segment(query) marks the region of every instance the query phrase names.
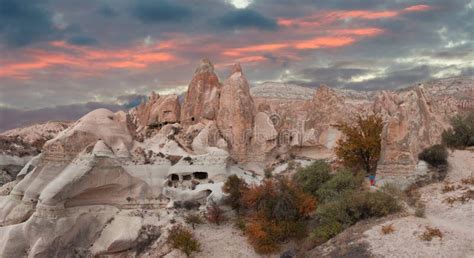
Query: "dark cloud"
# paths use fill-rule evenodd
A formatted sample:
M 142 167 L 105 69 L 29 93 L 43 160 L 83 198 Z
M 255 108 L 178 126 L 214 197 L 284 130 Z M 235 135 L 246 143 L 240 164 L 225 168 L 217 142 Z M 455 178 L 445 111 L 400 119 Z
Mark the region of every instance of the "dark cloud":
M 191 13 L 191 9 L 183 5 L 176 4 L 175 2 L 162 0 L 155 1 L 149 0 L 139 0 L 134 2 L 133 6 L 131 8 L 132 15 L 137 18 L 144 23 L 149 23 L 174 22 L 181 21 L 190 18 Z
M 53 25 L 51 13 L 46 8 L 44 1 L 14 0 L 0 0 L 0 40 L 6 43 L 7 45 L 17 47 L 27 45 L 34 42 L 48 40 L 58 36 L 58 32 Z
M 69 38 L 67 41 L 70 44 L 84 46 L 98 45 L 98 41 L 95 38 L 83 35 L 77 35 Z
M 313 84 L 317 85 L 322 84 L 333 85 L 335 86 L 340 84 L 340 81 L 345 81 L 351 79 L 353 76 L 362 75 L 372 71 L 368 69 L 352 68 L 340 68 L 333 66 L 325 68 L 309 68 L 301 70 L 297 76 L 311 81 Z
M 253 10 L 249 9 L 236 9 L 229 12 L 218 18 L 217 17 L 216 24 L 219 26 L 226 29 L 228 28 L 233 29 L 250 28 L 254 28 L 266 30 L 275 30 L 278 26 L 275 20 L 271 18 L 265 16 Z
M 384 89 L 393 89 L 405 87 L 413 84 L 423 82 L 432 79 L 432 75 L 434 68 L 426 65 L 422 65 L 420 66 L 412 67 L 404 69 L 396 70 L 392 70 L 387 72 L 383 75 L 377 78 L 361 82 L 353 83 L 347 83 L 343 85 L 344 87 L 359 90 L 363 89 L 367 90 Z
M 113 17 L 114 17 L 118 16 L 118 12 L 115 9 L 108 5 L 105 4 L 103 5 L 97 9 L 97 13 L 98 13 L 103 16 L 108 18 Z

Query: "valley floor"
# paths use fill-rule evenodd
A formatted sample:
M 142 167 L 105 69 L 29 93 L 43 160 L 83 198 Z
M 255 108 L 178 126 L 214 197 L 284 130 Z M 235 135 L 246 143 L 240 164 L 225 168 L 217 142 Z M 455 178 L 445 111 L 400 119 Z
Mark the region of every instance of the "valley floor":
M 363 221 L 350 228 L 325 244 L 314 249 L 309 254 L 313 257 L 419 257 L 448 257 L 453 258 L 474 257 L 474 213 L 473 198 L 474 185 L 461 181 L 467 178 L 474 178 L 474 152 L 466 151 L 454 151 L 449 158 L 449 171 L 446 179 L 442 182 L 434 183 L 418 189 L 420 194 L 420 202 L 425 205 L 425 217 L 416 217 L 410 208 L 403 214 L 375 220 Z M 420 239 L 427 227 L 440 230 L 442 237 L 435 237 L 430 241 Z M 394 232 L 386 234 L 382 233 L 382 227 L 392 225 Z M 463 195 L 468 197 L 465 202 L 459 201 L 448 203 L 449 199 L 453 200 Z M 445 186 L 453 186 L 455 190 L 445 191 Z

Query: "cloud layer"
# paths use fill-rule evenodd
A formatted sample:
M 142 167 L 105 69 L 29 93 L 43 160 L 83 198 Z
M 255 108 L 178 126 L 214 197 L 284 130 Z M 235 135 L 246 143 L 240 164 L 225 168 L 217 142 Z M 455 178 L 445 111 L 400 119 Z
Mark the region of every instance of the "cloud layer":
M 235 62 L 241 62 L 247 76 L 252 83 L 271 81 L 291 82 L 311 87 L 324 83 L 334 87 L 347 87 L 357 89 L 393 88 L 429 79 L 463 75 L 473 77 L 474 65 L 474 3 L 470 0 L 397 1 L 381 0 L 348 1 L 342 0 L 325 1 L 301 0 L 296 4 L 290 0 L 207 0 L 197 1 L 181 0 L 91 1 L 57 0 L 39 1 L 17 0 L 0 0 L 0 108 L 14 110 L 41 110 L 90 103 L 115 103 L 118 97 L 124 95 L 145 95 L 152 91 L 182 91 L 188 83 L 199 58 L 208 57 L 213 61 L 220 76 L 227 77 L 229 66 Z M 6 121 L 2 114 L 0 122 Z

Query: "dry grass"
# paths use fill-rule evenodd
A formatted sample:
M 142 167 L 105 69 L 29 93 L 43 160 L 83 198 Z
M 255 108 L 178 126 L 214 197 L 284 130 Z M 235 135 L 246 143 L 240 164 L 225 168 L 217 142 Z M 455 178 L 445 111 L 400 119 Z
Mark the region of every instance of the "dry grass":
M 464 184 L 474 185 L 474 176 L 470 176 L 472 177 L 465 178 L 460 181 Z
M 394 229 L 393 224 L 389 224 L 381 227 L 381 232 L 385 235 L 393 233 L 395 231 L 395 227 Z
M 455 202 L 459 202 L 463 204 L 474 198 L 474 190 L 473 190 L 470 189 L 464 192 L 463 192 L 461 196 L 453 197 L 455 196 L 448 197 L 443 200 L 443 202 L 453 205 Z
M 432 228 L 427 226 L 425 231 L 420 237 L 422 240 L 427 241 L 431 241 L 434 237 L 438 237 L 438 238 L 442 239 L 443 235 L 441 231 L 437 228 Z
M 453 185 L 445 184 L 442 189 L 442 193 L 450 192 L 456 190 L 456 187 Z

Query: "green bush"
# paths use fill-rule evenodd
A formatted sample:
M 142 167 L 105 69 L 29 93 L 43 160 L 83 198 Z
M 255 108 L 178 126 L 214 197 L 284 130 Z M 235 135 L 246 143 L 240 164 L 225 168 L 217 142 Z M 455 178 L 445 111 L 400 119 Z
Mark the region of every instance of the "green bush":
M 330 179 L 331 177 L 330 173 L 331 169 L 328 163 L 324 160 L 316 160 L 310 165 L 306 167 L 298 169 L 298 170 L 294 176 L 294 181 L 300 186 L 302 190 L 315 196 L 317 196 L 317 192 L 321 185 Z
M 191 231 L 187 229 L 180 225 L 177 225 L 172 227 L 169 231 L 169 235 L 167 241 L 172 247 L 181 251 L 188 257 L 194 252 L 200 252 L 200 244 Z
M 372 192 L 346 191 L 338 197 L 339 198 L 324 204 L 319 207 L 316 213 L 320 224 L 313 233 L 314 237 L 319 239 L 325 241 L 333 237 L 345 229 L 361 220 L 373 217 L 380 217 L 400 211 L 401 207 L 398 201 L 388 194 L 381 191 Z
M 437 144 L 425 149 L 419 154 L 418 158 L 425 161 L 429 164 L 436 167 L 441 165 L 445 165 L 447 162 L 448 153 L 447 150 L 444 145 Z
M 344 230 L 345 228 L 341 223 L 335 220 L 331 220 L 333 221 L 328 221 L 327 223 L 320 225 L 322 226 L 317 227 L 313 233 L 313 237 L 314 237 L 323 241 L 326 241 L 330 239 L 338 234 Z
M 321 187 L 317 190 L 316 195 L 319 202 L 323 203 L 334 200 L 338 198 L 340 194 L 345 193 L 343 192 L 354 190 L 360 187 L 364 179 L 361 173 L 354 175 L 351 171 L 346 170 L 339 171 L 327 181 L 321 185 Z
M 470 146 L 474 146 L 474 111 L 472 111 L 465 116 L 458 115 L 451 120 L 451 124 L 452 128 L 447 130 L 443 132 L 442 137 L 444 144 L 451 148 L 456 148 L 463 149 Z

